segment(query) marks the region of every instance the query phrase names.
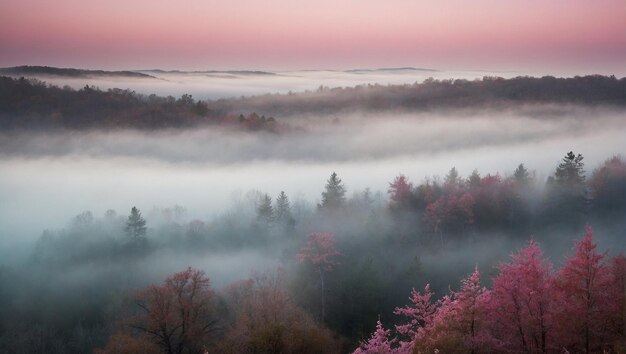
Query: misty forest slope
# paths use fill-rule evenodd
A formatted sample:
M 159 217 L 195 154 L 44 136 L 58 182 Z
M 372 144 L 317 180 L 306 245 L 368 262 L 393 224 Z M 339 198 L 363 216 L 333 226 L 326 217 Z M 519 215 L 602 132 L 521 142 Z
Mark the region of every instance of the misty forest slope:
M 134 206 L 126 216 L 109 209 L 100 217 L 88 211 L 79 214 L 63 230 L 45 230 L 19 263 L 0 266 L 0 352 L 21 353 L 85 353 L 101 347 L 101 353 L 139 352 L 316 353 L 348 352 L 387 353 L 436 352 L 514 353 L 521 347 L 527 352 L 561 353 L 562 347 L 575 352 L 620 352 L 623 348 L 625 322 L 623 317 L 626 259 L 616 253 L 624 249 L 626 198 L 626 163 L 619 156 L 606 160 L 586 179 L 583 157 L 570 151 L 563 157 L 544 184 L 521 163 L 509 177 L 475 171 L 465 178 L 453 167 L 445 177 L 414 183 L 403 174 L 390 181 L 386 200 L 366 190 L 347 196 L 347 186 L 335 172 L 328 178 L 317 206 L 291 200 L 284 192 L 275 198 L 258 191 L 214 219 L 189 219 L 183 206 L 152 210 L 144 215 Z M 594 302 L 584 294 L 593 294 Z
M 503 109 L 530 104 L 565 104 L 589 106 L 603 105 L 623 108 L 626 104 L 626 78 L 619 78 L 595 75 L 569 78 L 539 77 L 520 77 L 509 79 L 486 77 L 481 80 L 428 80 L 410 85 L 372 85 L 347 88 L 328 88 L 320 87 L 317 91 L 283 95 L 267 95 L 209 101 L 196 101 L 189 95 L 184 95 L 179 98 L 141 95 L 129 90 L 113 89 L 102 91 L 95 87 L 87 86 L 79 90 L 50 86 L 41 81 L 4 77 L 0 77 L 0 129 L 40 129 L 53 128 L 76 129 L 152 129 L 190 127 L 212 124 L 226 125 L 255 130 L 279 131 L 285 127 L 277 124 L 274 117 L 287 124 L 284 118 L 302 115 L 392 111 L 397 112 L 416 112 L 446 109 Z
M 626 140 L 626 79 L 602 76 L 567 77 L 484 78 L 480 80 L 430 80 L 410 85 L 372 85 L 343 88 L 321 88 L 316 91 L 199 101 L 186 94 L 179 98 L 139 94 L 130 90 L 58 87 L 36 80 L 0 76 L 0 353 L 348 353 L 625 353 L 626 218 Z M 60 74 L 79 77 L 98 73 L 66 70 Z M 55 75 L 55 68 L 25 69 Z

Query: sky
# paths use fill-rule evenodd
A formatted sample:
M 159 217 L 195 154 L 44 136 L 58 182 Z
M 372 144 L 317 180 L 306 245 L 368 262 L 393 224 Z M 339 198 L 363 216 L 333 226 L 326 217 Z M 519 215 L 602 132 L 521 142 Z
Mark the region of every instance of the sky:
M 442 0 L 432 1 L 410 0 L 219 0 L 110 0 L 106 1 L 74 0 L 0 0 L 0 66 L 41 65 L 115 70 L 124 69 L 147 69 L 216 70 L 239 69 L 272 70 L 374 68 L 406 66 L 450 70 L 528 71 L 563 73 L 594 73 L 626 75 L 626 0 Z

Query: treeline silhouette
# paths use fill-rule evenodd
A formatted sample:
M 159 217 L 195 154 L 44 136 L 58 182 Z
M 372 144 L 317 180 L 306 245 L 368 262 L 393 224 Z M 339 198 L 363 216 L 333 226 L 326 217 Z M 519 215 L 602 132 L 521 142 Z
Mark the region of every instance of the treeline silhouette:
M 220 112 L 208 106 L 207 102 L 196 100 L 190 95 L 185 94 L 178 98 L 153 95 L 146 96 L 129 90 L 117 89 L 110 89 L 103 91 L 95 87 L 87 86 L 77 91 L 67 86 L 60 88 L 35 79 L 0 77 L 0 129 L 78 129 L 82 130 L 93 129 L 155 129 L 195 127 L 205 125 L 216 125 L 233 127 L 239 129 L 277 131 L 283 128 L 273 117 L 260 116 L 256 113 L 231 115 Z
M 20 78 L 0 77 L 0 129 L 46 129 L 53 128 L 76 129 L 156 129 L 194 127 L 213 124 L 231 126 L 248 130 L 265 130 L 279 132 L 288 128 L 286 120 L 279 125 L 274 117 L 283 117 L 303 115 L 324 115 L 349 112 L 379 112 L 383 111 L 406 112 L 446 109 L 507 109 L 517 105 L 542 104 L 603 105 L 622 107 L 626 104 L 626 78 L 618 79 L 613 76 L 592 75 L 569 78 L 541 77 L 518 77 L 510 79 L 491 77 L 475 80 L 440 80 L 428 79 L 421 83 L 406 85 L 364 85 L 346 88 L 330 88 L 320 87 L 317 91 L 292 94 L 280 94 L 204 101 L 195 99 L 190 95 L 184 95 L 179 98 L 142 95 L 130 90 L 114 89 L 102 91 L 95 87 L 86 86 L 80 90 L 51 86 L 37 80 Z
M 0 74 L 16 77 L 27 76 L 51 76 L 76 78 L 83 77 L 124 77 L 150 79 L 158 79 L 151 75 L 134 71 L 114 71 L 92 70 L 69 68 L 63 68 L 44 66 L 17 66 L 15 67 L 0 68 Z
M 508 109 L 519 105 L 534 104 L 612 105 L 622 107 L 626 104 L 626 78 L 618 79 L 614 76 L 591 75 L 566 78 L 547 76 L 539 78 L 525 76 L 508 79 L 487 76 L 477 80 L 455 79 L 436 80 L 431 78 L 421 83 L 398 85 L 362 85 L 354 87 L 344 87 L 330 88 L 321 86 L 318 90 L 304 93 L 266 95 L 237 99 L 222 99 L 210 104 L 213 109 L 229 112 L 246 111 L 254 111 L 279 117 L 306 114 L 319 115 L 345 112 L 418 111 L 426 111 L 446 109 Z

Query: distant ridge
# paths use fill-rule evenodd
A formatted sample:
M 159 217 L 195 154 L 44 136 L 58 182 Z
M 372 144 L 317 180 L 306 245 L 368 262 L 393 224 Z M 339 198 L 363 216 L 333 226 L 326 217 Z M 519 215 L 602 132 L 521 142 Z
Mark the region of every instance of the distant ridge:
M 131 71 L 113 71 L 91 70 L 68 68 L 61 68 L 45 66 L 15 66 L 17 67 L 0 68 L 0 74 L 15 76 L 22 75 L 22 76 L 37 75 L 68 77 L 104 77 L 109 76 L 139 78 L 145 78 L 158 79 L 151 75 L 139 72 Z
M 439 72 L 439 70 L 426 68 L 404 67 L 392 67 L 390 68 L 365 69 L 353 69 L 347 70 L 344 72 L 353 73 L 359 73 L 364 72 L 362 73 L 381 72 L 398 72 L 409 71 L 432 72 Z
M 185 71 L 179 70 L 171 70 L 153 69 L 148 70 L 139 70 L 135 72 L 142 73 L 147 73 L 170 74 L 198 74 L 217 75 L 221 74 L 240 75 L 261 75 L 274 76 L 279 74 L 265 71 L 247 70 L 228 70 L 224 71 L 214 70 Z

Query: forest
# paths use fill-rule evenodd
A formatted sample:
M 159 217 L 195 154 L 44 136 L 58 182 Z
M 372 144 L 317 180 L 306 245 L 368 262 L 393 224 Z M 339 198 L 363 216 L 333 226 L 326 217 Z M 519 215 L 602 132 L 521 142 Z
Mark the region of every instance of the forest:
M 626 0 L 580 1 L 551 0 L 347 1 L 326 0 L 206 1 L 133 1 L 21 0 L 0 2 L 0 354 L 626 354 Z
M 365 85 L 330 88 L 321 86 L 315 91 L 285 94 L 269 94 L 237 98 L 226 98 L 214 100 L 197 100 L 187 93 L 178 97 L 141 94 L 131 90 L 114 88 L 106 90 L 87 85 L 77 91 L 68 86 L 60 87 L 49 85 L 37 79 L 0 76 L 0 130 L 70 129 L 75 130 L 106 129 L 147 129 L 186 128 L 202 126 L 224 126 L 243 130 L 279 132 L 291 131 L 290 118 L 295 117 L 356 113 L 453 111 L 458 110 L 492 110 L 501 111 L 526 105 L 549 104 L 563 105 L 624 107 L 626 103 L 626 78 L 617 79 L 613 76 L 592 75 L 568 78 L 542 77 L 517 77 L 509 79 L 487 76 L 477 80 L 453 79 L 436 80 L 431 78 L 419 83 L 400 85 Z M 83 72 L 76 70 L 64 74 L 74 76 L 107 74 L 97 71 Z M 133 72 L 121 72 L 125 76 L 142 74 Z M 27 72 L 31 74 L 40 72 L 34 69 Z M 55 68 L 45 68 L 53 73 Z
M 317 204 L 295 199 L 282 192 L 275 196 L 251 190 L 229 210 L 210 219 L 190 219 L 184 206 L 142 210 L 129 204 L 128 211 L 109 210 L 99 216 L 87 210 L 75 216 L 64 229 L 46 229 L 18 263 L 0 265 L 0 351 L 10 353 L 153 353 L 317 353 L 321 352 L 394 353 L 624 353 L 626 261 L 623 255 L 626 203 L 626 163 L 620 156 L 610 157 L 587 173 L 583 155 L 569 151 L 556 163 L 547 179 L 541 179 L 523 163 L 507 174 L 474 172 L 464 177 L 453 166 L 446 175 L 413 182 L 412 177 L 399 174 L 385 186 L 386 196 L 366 189 L 347 194 L 350 182 L 334 172 L 318 183 L 324 188 Z M 236 270 L 238 262 L 250 265 Z

